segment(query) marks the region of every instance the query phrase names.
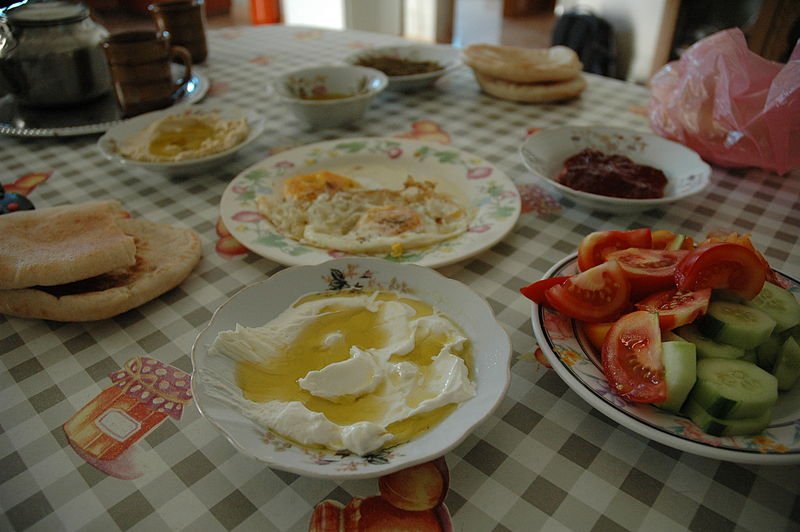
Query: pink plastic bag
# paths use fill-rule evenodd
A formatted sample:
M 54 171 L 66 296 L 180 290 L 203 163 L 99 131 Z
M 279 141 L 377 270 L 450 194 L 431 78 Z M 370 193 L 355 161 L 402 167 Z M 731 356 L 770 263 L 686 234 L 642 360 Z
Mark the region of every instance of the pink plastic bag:
M 769 61 L 750 51 L 741 30 L 734 28 L 716 33 L 700 41 L 687 50 L 679 60 L 667 64 L 651 79 L 651 99 L 649 109 L 651 126 L 658 134 L 689 146 L 709 162 L 726 167 L 755 166 L 783 174 L 800 165 L 800 40 L 795 47 L 788 64 Z

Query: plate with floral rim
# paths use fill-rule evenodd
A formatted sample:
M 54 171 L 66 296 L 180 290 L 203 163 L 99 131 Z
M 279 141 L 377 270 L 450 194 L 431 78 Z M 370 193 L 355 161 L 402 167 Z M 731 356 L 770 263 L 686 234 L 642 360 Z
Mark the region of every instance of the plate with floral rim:
M 293 176 L 327 170 L 364 182 L 365 186 L 398 189 L 408 176 L 437 183 L 437 192 L 447 193 L 467 209 L 471 216 L 468 229 L 459 236 L 424 248 L 405 250 L 397 256 L 387 253 L 375 256 L 396 262 L 416 264 L 431 267 L 440 267 L 467 259 L 488 249 L 503 239 L 513 228 L 521 212 L 521 202 L 517 188 L 506 174 L 484 159 L 450 146 L 407 139 L 374 137 L 370 138 L 348 138 L 312 144 L 276 153 L 240 173 L 229 183 L 220 200 L 221 217 L 226 227 L 239 242 L 255 253 L 283 265 L 311 265 L 347 255 L 336 250 L 317 248 L 280 234 L 257 210 L 256 197 L 270 193 L 286 179 Z
M 467 286 L 432 269 L 373 258 L 355 257 L 332 260 L 318 265 L 285 268 L 264 281 L 245 287 L 217 309 L 204 329 L 199 332 L 191 351 L 193 369 L 192 390 L 196 406 L 204 417 L 229 440 L 237 450 L 274 468 L 311 477 L 344 480 L 379 477 L 442 456 L 461 442 L 498 407 L 510 383 L 511 344 L 508 335 L 497 320 L 488 302 Z M 238 326 L 253 327 L 264 325 L 303 296 L 314 293 L 334 293 L 341 290 L 388 290 L 409 294 L 430 304 L 456 323 L 470 341 L 472 356 L 472 374 L 476 387 L 476 395 L 459 404 L 450 414 L 426 432 L 404 443 L 380 449 L 362 456 L 349 452 L 302 446 L 253 422 L 217 393 L 214 381 L 235 382 L 236 363 L 230 358 L 210 351 L 209 347 L 220 332 L 230 330 Z
M 667 412 L 648 404 L 637 404 L 621 398 L 611 390 L 602 370 L 599 352 L 592 346 L 575 321 L 552 309 L 532 303 L 532 324 L 537 342 L 551 366 L 570 388 L 597 410 L 626 428 L 647 438 L 678 450 L 714 459 L 749 464 L 765 465 L 800 464 L 800 386 L 795 386 L 790 392 L 782 393 L 773 411 L 772 421 L 766 430 L 756 435 L 725 437 L 716 437 L 704 433 L 687 417 Z M 556 263 L 543 278 L 577 274 L 577 254 L 573 254 Z M 788 290 L 800 298 L 800 281 L 778 271 L 779 276 Z

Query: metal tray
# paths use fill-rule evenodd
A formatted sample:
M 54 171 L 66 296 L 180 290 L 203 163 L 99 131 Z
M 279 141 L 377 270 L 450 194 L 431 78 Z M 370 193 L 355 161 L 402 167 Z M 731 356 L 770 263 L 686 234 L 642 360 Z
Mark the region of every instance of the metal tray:
M 77 107 L 54 109 L 29 108 L 18 104 L 10 94 L 0 98 L 0 135 L 23 137 L 44 137 L 77 136 L 102 133 L 123 119 L 112 94 L 107 94 L 100 99 Z M 204 97 L 210 87 L 210 81 L 206 75 L 193 69 L 191 80 L 177 96 L 176 103 L 196 103 Z

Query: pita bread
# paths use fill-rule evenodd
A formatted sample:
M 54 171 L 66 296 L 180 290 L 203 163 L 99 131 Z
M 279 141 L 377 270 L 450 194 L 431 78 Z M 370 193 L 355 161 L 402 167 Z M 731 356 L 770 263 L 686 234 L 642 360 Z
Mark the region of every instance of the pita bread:
M 486 76 L 474 71 L 475 77 L 483 90 L 487 93 L 498 98 L 513 101 L 527 103 L 543 103 L 563 101 L 578 97 L 588 85 L 582 75 L 566 81 L 547 83 L 516 83 Z
M 563 46 L 555 46 L 548 49 L 531 49 L 507 46 L 499 46 L 487 44 L 476 44 L 466 47 L 464 54 L 464 61 L 477 73 L 494 78 L 520 83 L 527 83 L 571 80 L 581 73 L 583 66 L 577 54 L 570 48 Z
M 0 290 L 0 313 L 13 316 L 71 322 L 100 320 L 109 318 L 141 305 L 177 286 L 185 279 L 200 260 L 202 252 L 199 236 L 194 231 L 139 219 L 121 219 L 116 222 L 125 234 L 134 238 L 136 245 L 135 263 L 132 267 L 118 269 L 93 278 L 58 286 Z
M 111 270 L 134 265 L 136 249 L 133 238 L 125 234 L 115 223 L 124 211 L 118 202 L 105 201 L 19 212 L 0 216 L 0 289 L 58 285 L 102 274 Z

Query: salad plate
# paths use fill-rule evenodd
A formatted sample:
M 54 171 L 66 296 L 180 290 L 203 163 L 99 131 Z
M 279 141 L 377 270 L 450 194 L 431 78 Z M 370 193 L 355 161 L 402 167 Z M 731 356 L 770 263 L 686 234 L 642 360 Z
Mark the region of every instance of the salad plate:
M 191 351 L 193 368 L 192 389 L 196 404 L 202 415 L 242 453 L 265 463 L 270 467 L 306 476 L 343 480 L 377 477 L 437 458 L 457 446 L 473 429 L 493 412 L 504 396 L 510 381 L 511 344 L 508 336 L 485 299 L 468 287 L 431 269 L 408 264 L 399 264 L 379 259 L 359 257 L 333 260 L 320 265 L 291 267 L 283 270 L 264 281 L 244 288 L 217 309 L 208 324 L 197 336 Z M 409 294 L 427 302 L 457 324 L 471 342 L 473 367 L 472 377 L 476 385 L 476 395 L 460 404 L 436 426 L 415 438 L 402 444 L 383 448 L 361 456 L 348 452 L 304 447 L 258 426 L 216 393 L 213 385 L 214 375 L 235 383 L 235 362 L 230 358 L 209 353 L 209 347 L 221 331 L 231 330 L 238 324 L 248 327 L 260 326 L 270 321 L 304 295 L 321 292 L 334 293 L 342 289 L 391 290 Z
M 283 265 L 306 265 L 317 264 L 344 255 L 337 250 L 314 247 L 282 235 L 257 211 L 257 196 L 270 194 L 289 177 L 327 171 L 355 179 L 368 188 L 379 186 L 392 189 L 401 189 L 404 181 L 410 176 L 420 181 L 433 181 L 436 185 L 436 191 L 448 194 L 472 215 L 467 230 L 458 236 L 424 248 L 408 249 L 396 256 L 387 253 L 383 258 L 397 262 L 412 263 L 430 267 L 440 267 L 467 259 L 488 249 L 504 238 L 513 228 L 521 212 L 520 196 L 516 186 L 500 169 L 483 159 L 456 148 L 414 140 L 375 137 L 342 139 L 312 144 L 277 153 L 243 171 L 229 183 L 220 201 L 221 217 L 226 227 L 239 242 L 255 253 Z
M 537 342 L 552 367 L 571 389 L 594 408 L 624 427 L 644 437 L 682 451 L 714 459 L 750 464 L 774 465 L 781 464 L 800 464 L 800 386 L 795 386 L 790 392 L 781 393 L 773 412 L 771 423 L 765 431 L 757 435 L 718 437 L 705 434 L 687 417 L 662 410 L 651 405 L 631 402 L 615 394 L 611 389 L 602 370 L 600 354 L 589 342 L 576 321 L 552 309 L 532 303 L 532 324 Z M 572 254 L 554 265 L 545 275 L 544 279 L 577 273 L 577 254 Z M 794 295 L 800 294 L 800 281 L 777 272 Z

